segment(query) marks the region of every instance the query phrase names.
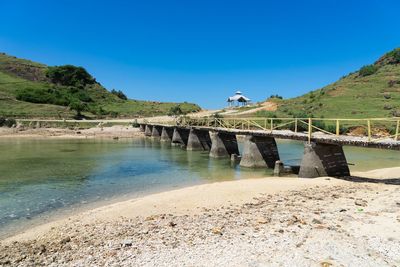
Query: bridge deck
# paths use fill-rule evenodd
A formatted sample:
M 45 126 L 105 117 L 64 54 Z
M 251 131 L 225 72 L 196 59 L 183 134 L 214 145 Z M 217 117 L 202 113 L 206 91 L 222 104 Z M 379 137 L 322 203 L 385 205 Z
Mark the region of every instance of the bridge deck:
M 324 143 L 342 145 L 347 145 L 363 147 L 396 150 L 400 150 L 400 142 L 390 138 L 370 141 L 369 142 L 368 137 L 344 135 L 339 136 L 327 134 L 320 132 L 314 132 L 311 137 L 312 142 Z M 147 123 L 148 125 L 164 127 L 176 127 L 189 129 L 192 128 L 202 130 L 215 131 L 229 133 L 239 135 L 244 135 L 265 136 L 272 137 L 280 139 L 286 139 L 304 141 L 308 141 L 309 137 L 307 132 L 295 132 L 288 130 L 275 130 L 271 131 L 263 130 L 247 130 L 228 128 L 218 127 L 196 126 L 179 126 L 155 123 Z

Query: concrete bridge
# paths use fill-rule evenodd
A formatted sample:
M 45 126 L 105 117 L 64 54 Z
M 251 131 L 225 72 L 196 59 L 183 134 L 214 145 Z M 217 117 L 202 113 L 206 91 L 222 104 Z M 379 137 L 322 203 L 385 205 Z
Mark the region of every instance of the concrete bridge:
M 399 130 L 399 120 L 389 121 L 394 122 L 397 128 L 395 135 L 382 138 L 373 138 L 371 128 L 367 136 L 353 136 L 341 135 L 337 129 L 335 134 L 328 132 L 313 125 L 312 119 L 290 119 L 295 125 L 294 131 L 286 129 L 279 129 L 280 125 L 273 125 L 273 120 L 261 124 L 258 118 L 254 121 L 247 119 L 222 119 L 201 118 L 197 119 L 178 120 L 168 123 L 140 123 L 140 128 L 146 136 L 159 139 L 163 142 L 170 142 L 181 146 L 189 150 L 209 151 L 210 157 L 240 159 L 240 166 L 254 168 L 275 168 L 278 172 L 283 170 L 283 165 L 280 161 L 279 153 L 275 138 L 304 141 L 304 154 L 299 168 L 292 168 L 301 178 L 312 178 L 325 176 L 342 177 L 351 175 L 343 149 L 343 145 L 347 145 L 396 150 L 400 151 Z M 243 137 L 243 151 L 240 157 L 237 139 L 239 135 Z M 298 123 L 305 123 L 309 131 L 299 131 Z M 288 123 L 284 123 L 280 120 L 281 125 L 288 125 Z M 338 129 L 340 121 L 335 124 Z M 372 123 L 366 122 L 370 127 Z M 318 128 L 318 132 L 312 131 Z

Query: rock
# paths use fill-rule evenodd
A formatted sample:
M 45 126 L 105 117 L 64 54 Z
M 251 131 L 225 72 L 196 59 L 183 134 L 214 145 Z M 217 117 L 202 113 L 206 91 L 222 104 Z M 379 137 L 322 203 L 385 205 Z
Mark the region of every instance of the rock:
M 257 221 L 258 224 L 266 224 L 271 222 L 271 219 L 269 218 L 258 218 Z
M 312 221 L 312 223 L 317 224 L 321 224 L 323 223 L 319 220 L 314 218 Z
M 63 245 L 71 241 L 71 238 L 70 237 L 66 237 L 64 238 L 60 241 L 61 242 L 59 243 Z
M 133 241 L 129 239 L 125 239 L 127 240 L 123 240 L 121 243 L 121 246 L 124 247 L 131 247 L 133 243 Z
M 222 235 L 222 228 L 218 227 L 214 227 L 213 229 L 212 227 L 212 232 L 213 234 Z
M 347 211 L 347 209 L 340 209 L 339 212 L 343 212 Z
M 356 199 L 354 203 L 356 204 L 354 205 L 365 207 L 367 206 L 367 201 L 362 199 Z
M 177 225 L 175 222 L 171 221 L 169 222 L 169 226 L 174 227 Z

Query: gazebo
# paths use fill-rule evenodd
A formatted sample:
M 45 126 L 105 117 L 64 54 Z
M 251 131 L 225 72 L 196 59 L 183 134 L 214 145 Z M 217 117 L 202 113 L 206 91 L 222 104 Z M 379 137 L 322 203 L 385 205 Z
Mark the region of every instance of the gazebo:
M 234 107 L 236 102 L 236 106 L 241 106 L 239 105 L 246 106 L 251 102 L 251 99 L 248 98 L 241 93 L 243 92 L 237 91 L 234 96 L 228 98 L 227 102 L 228 102 L 229 107 Z

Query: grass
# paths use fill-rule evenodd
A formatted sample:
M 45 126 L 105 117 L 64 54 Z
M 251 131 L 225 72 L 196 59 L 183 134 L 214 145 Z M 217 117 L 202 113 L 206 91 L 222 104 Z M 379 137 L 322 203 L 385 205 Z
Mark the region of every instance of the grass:
M 17 98 L 23 92 L 30 92 L 38 94 L 45 92 L 50 89 L 57 90 L 65 96 L 68 88 L 57 84 L 52 83 L 46 78 L 45 73 L 47 66 L 42 64 L 0 53 L 0 116 L 19 118 L 72 118 L 76 113 L 65 106 L 46 103 L 42 104 L 33 103 L 25 101 L 20 101 L 21 97 Z M 150 116 L 161 115 L 166 115 L 172 107 L 179 105 L 181 109 L 184 113 L 198 111 L 201 109 L 198 105 L 190 103 L 168 103 L 134 100 L 130 99 L 126 100 L 121 99 L 96 82 L 95 84 L 86 85 L 84 90 L 90 97 L 91 101 L 88 105 L 88 110 L 82 114 L 89 118 L 106 118 Z

